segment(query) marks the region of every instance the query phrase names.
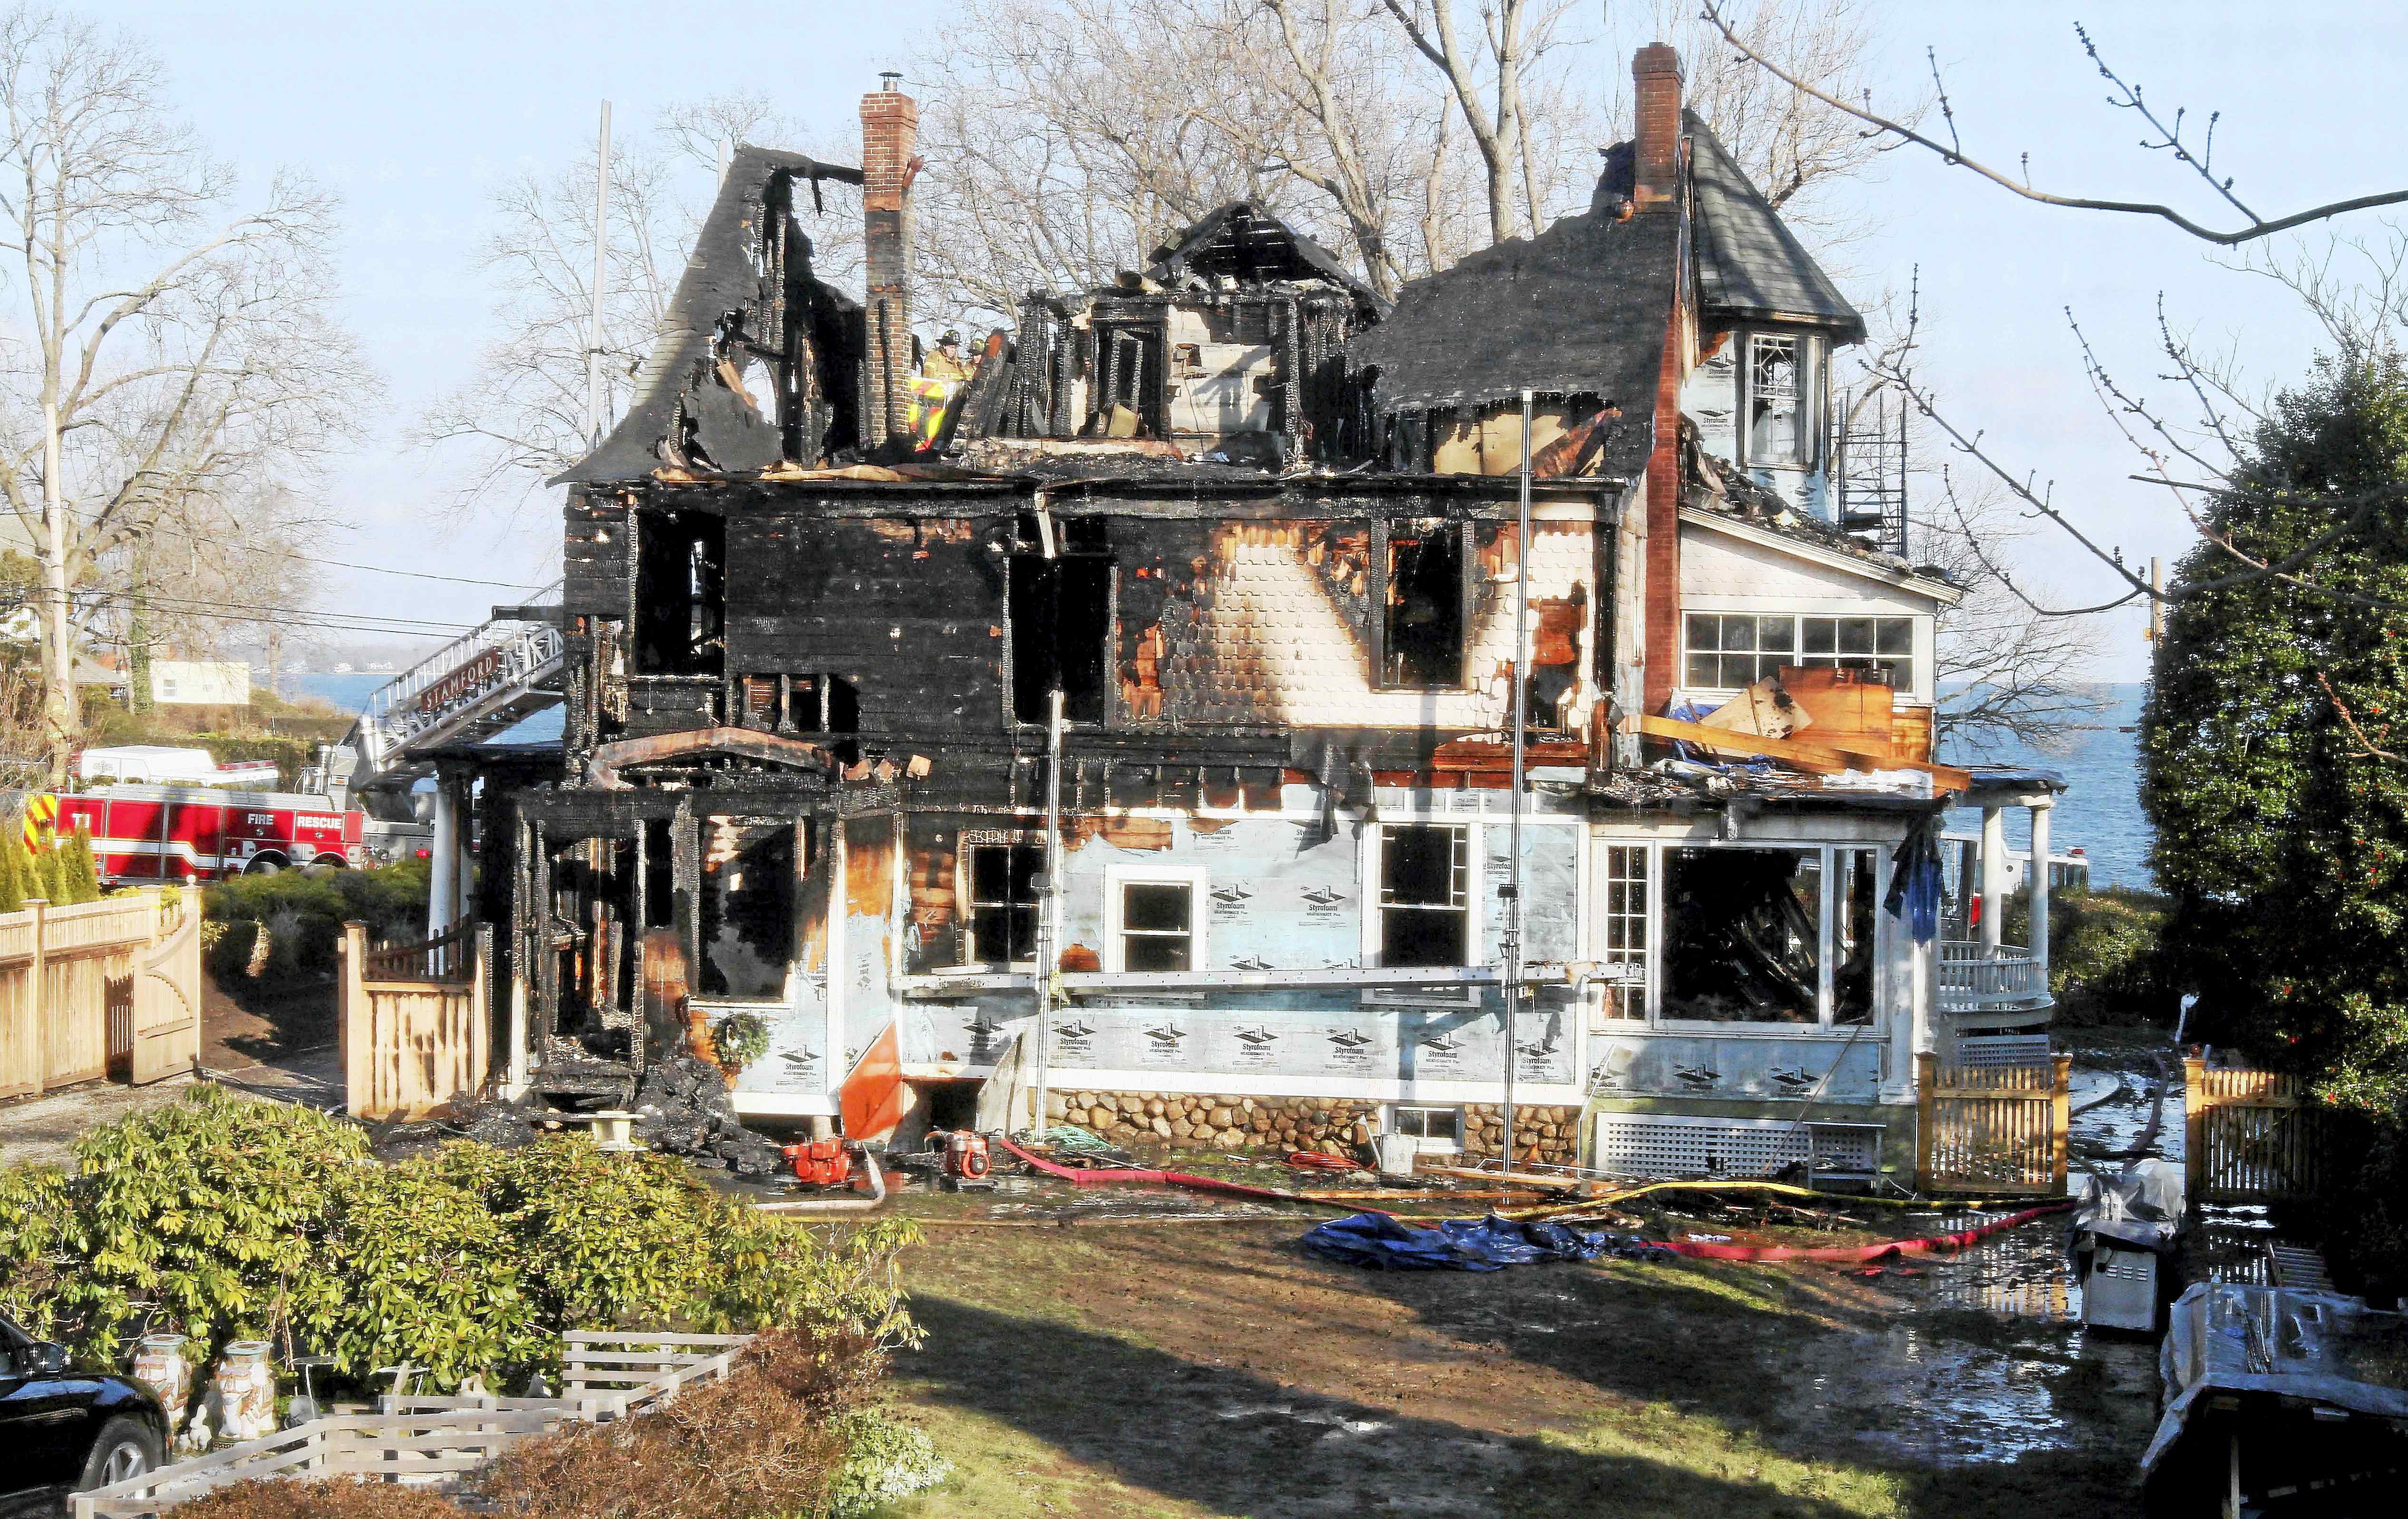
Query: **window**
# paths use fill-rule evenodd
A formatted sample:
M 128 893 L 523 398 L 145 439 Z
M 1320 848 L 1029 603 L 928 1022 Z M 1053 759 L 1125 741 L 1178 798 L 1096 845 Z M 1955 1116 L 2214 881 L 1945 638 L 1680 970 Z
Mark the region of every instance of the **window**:
M 1065 721 L 1099 724 L 1105 718 L 1109 643 L 1111 632 L 1112 561 L 1101 555 L 1075 553 L 1050 558 L 1035 552 L 1010 556 L 1008 591 L 1010 640 L 1012 712 L 1015 723 L 1042 724 L 1050 720 L 1051 692 L 1063 690 Z
M 828 674 L 787 675 L 776 674 L 739 676 L 735 683 L 740 726 L 785 734 L 849 734 L 858 731 L 858 693 L 852 681 Z
M 1646 1012 L 1649 897 L 1648 849 L 1643 845 L 1609 845 L 1604 852 L 1602 960 L 1613 968 L 1603 990 L 1602 1017 L 1615 1021 L 1644 1020 Z
M 1204 874 L 1199 869 L 1152 867 L 1124 873 L 1117 867 L 1108 871 L 1107 937 L 1111 949 L 1106 969 L 1118 972 L 1182 972 L 1205 968 L 1204 926 L 1200 912 L 1205 895 Z
M 1745 464 L 1751 466 L 1813 467 L 1817 462 L 1820 407 L 1817 386 L 1821 351 L 1817 339 L 1802 336 L 1754 334 L 1748 337 L 1744 375 Z
M 1684 847 L 1663 851 L 1664 887 L 1661 1011 L 1664 1019 L 1814 1025 L 1821 1021 L 1823 917 L 1822 853 L 1819 850 Z
M 1449 1107 L 1424 1107 L 1398 1105 L 1391 1110 L 1391 1133 L 1414 1139 L 1422 1151 L 1459 1152 L 1461 1138 L 1461 1111 Z
M 1464 683 L 1467 587 L 1462 527 L 1433 520 L 1397 523 L 1388 529 L 1385 563 L 1385 603 L 1383 625 L 1381 684 L 1390 688 L 1417 689 L 1460 688 Z
M 710 816 L 699 821 L 701 876 L 698 931 L 701 993 L 708 996 L 760 998 L 783 996 L 795 952 L 798 871 L 797 824 L 791 821 Z
M 1684 684 L 1693 689 L 1734 691 L 1777 672 L 1783 666 L 1850 668 L 1884 672 L 1896 691 L 1914 688 L 1914 619 L 1908 617 L 1845 616 L 1694 612 L 1684 615 Z
M 649 675 L 717 675 L 724 669 L 724 518 L 713 513 L 684 511 L 647 511 L 638 513 L 637 595 L 634 634 L 636 673 Z
M 1449 825 L 1402 824 L 1380 828 L 1380 964 L 1386 967 L 1456 967 L 1470 963 L 1470 851 L 1469 827 Z
M 1035 957 L 1039 897 L 1035 884 L 1043 871 L 1044 851 L 1040 845 L 1018 841 L 1015 837 L 966 838 L 962 865 L 969 910 L 965 920 L 965 963 L 998 966 L 1033 962 Z
M 1877 851 L 1842 848 L 1834 852 L 1832 948 L 1833 1023 L 1844 1025 L 1869 1025 L 1872 1021 L 1877 910 Z

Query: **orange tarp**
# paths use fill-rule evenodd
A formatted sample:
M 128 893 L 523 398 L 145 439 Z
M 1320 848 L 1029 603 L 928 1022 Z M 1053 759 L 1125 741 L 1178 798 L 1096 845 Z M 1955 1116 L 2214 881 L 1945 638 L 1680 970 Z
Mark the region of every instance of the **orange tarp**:
M 839 1102 L 845 1138 L 860 1140 L 882 1139 L 891 1134 L 905 1113 L 905 1097 L 900 1069 L 898 1025 L 892 1024 L 865 1052 L 840 1088 Z

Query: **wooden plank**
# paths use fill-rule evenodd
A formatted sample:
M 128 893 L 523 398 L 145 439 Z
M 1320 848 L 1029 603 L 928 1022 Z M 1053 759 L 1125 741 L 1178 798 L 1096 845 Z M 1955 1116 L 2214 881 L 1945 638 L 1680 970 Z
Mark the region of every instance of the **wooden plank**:
M 1829 774 L 1850 769 L 1904 769 L 1928 774 L 1941 789 L 1963 791 L 1971 788 L 1971 774 L 1959 767 L 1898 759 L 1884 748 L 1878 751 L 1824 742 L 1821 738 L 1806 742 L 1725 732 L 1677 720 L 1642 714 L 1624 719 L 1623 731 L 1687 741 L 1717 752 L 1775 758 L 1809 773 Z
M 707 1345 L 719 1348 L 740 1348 L 753 1337 L 744 1335 L 612 1331 L 571 1330 L 563 1333 L 560 1339 L 565 1345 L 620 1343 L 681 1345 Z

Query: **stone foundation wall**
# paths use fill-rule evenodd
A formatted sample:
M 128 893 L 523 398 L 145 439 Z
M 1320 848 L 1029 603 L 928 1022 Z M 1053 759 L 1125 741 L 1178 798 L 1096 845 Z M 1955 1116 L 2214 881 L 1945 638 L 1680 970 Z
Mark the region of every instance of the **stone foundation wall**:
M 1326 1097 L 1243 1097 L 1231 1096 L 1074 1089 L 1048 1095 L 1048 1121 L 1084 1128 L 1114 1143 L 1154 1142 L 1192 1149 L 1319 1150 L 1335 1154 L 1348 1154 L 1381 1132 L 1379 1101 Z M 1577 1164 L 1579 1108 L 1522 1105 L 1516 1114 L 1517 1159 L 1558 1165 Z M 1497 1104 L 1472 1104 L 1464 1106 L 1464 1153 L 1473 1158 L 1496 1155 L 1501 1138 L 1502 1120 Z

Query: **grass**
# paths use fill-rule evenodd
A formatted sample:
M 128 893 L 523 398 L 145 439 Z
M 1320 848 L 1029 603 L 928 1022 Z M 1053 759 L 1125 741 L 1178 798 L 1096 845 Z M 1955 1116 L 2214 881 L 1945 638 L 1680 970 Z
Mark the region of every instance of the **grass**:
M 955 1469 L 943 1485 L 891 1510 L 895 1519 L 1423 1513 L 1463 1517 L 1709 1513 L 1716 1519 L 1877 1519 L 1923 1514 L 1987 1519 L 2128 1505 L 2128 1464 L 2155 1414 L 2145 1397 L 2106 1403 L 2047 1331 L 2019 1375 L 2030 1396 L 2083 1407 L 2083 1421 L 2053 1451 L 1976 1465 L 1927 1455 L 1978 1435 L 1982 1408 L 1928 1436 L 1889 1399 L 1879 1359 L 1903 1342 L 1921 1375 L 2011 1351 L 2032 1334 L 1901 1298 L 1901 1279 L 1684 1263 L 1526 1268 L 1490 1275 L 1357 1272 L 1297 1250 L 1301 1216 L 1261 1222 L 1031 1229 L 935 1228 L 903 1268 L 929 1345 L 896 1363 L 899 1412 L 927 1431 Z

